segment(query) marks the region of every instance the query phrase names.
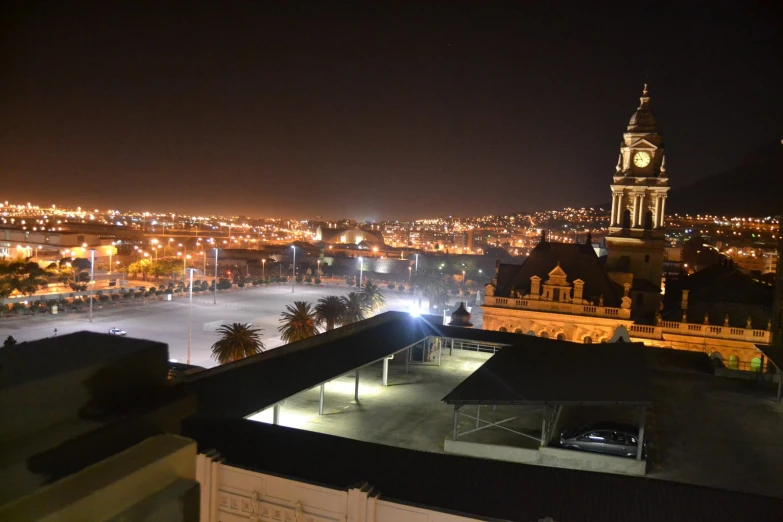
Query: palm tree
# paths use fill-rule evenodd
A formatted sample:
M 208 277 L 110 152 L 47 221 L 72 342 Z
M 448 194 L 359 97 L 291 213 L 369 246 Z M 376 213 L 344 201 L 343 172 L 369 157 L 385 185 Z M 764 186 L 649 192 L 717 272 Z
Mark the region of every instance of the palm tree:
M 317 325 L 316 313 L 309 302 L 299 301 L 295 301 L 293 305 L 286 305 L 286 311 L 282 313 L 279 321 L 282 325 L 277 328 L 281 334 L 281 339 L 288 343 L 299 341 L 318 334 Z
M 386 298 L 378 285 L 369 280 L 365 282 L 361 291 L 361 296 L 371 313 L 377 313 L 383 310 L 386 302 Z
M 445 300 L 448 290 L 448 286 L 441 275 L 433 271 L 429 271 L 420 275 L 416 280 L 416 286 L 420 288 L 425 296 L 429 298 L 431 306 L 445 304 Z
M 264 345 L 260 338 L 260 333 L 262 329 L 253 327 L 252 324 L 237 323 L 226 325 L 222 325 L 216 331 L 221 337 L 217 342 L 212 345 L 212 357 L 216 359 L 219 364 L 223 364 L 239 360 L 249 356 L 257 354 L 264 350 Z
M 315 307 L 315 316 L 319 324 L 326 324 L 326 332 L 334 329 L 335 323 L 339 323 L 341 320 L 345 311 L 345 305 L 339 296 L 325 296 L 318 300 L 318 303 Z
M 352 292 L 342 297 L 341 300 L 345 307 L 341 322 L 345 325 L 361 321 L 365 319 L 369 314 L 369 310 L 360 293 Z

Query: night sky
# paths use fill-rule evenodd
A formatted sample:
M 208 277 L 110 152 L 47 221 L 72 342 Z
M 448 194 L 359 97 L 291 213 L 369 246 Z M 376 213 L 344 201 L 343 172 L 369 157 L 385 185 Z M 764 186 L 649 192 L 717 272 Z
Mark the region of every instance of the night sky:
M 736 165 L 743 156 L 767 142 L 783 138 L 782 16 L 778 2 L 699 2 L 705 8 L 682 8 L 679 2 L 623 2 L 595 9 L 594 2 L 405 2 L 377 4 L 339 2 L 45 2 L 26 1 L 0 6 L 0 200 L 108 208 L 309 218 L 407 219 L 440 215 L 478 215 L 607 203 L 620 140 L 646 80 L 666 140 L 668 172 L 675 187 Z

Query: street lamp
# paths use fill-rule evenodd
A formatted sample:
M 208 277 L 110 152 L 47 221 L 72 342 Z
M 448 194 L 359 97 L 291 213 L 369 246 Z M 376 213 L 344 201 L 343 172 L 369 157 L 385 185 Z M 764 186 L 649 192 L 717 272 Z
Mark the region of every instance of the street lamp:
M 409 273 L 409 284 L 412 278 L 412 266 L 410 266 L 408 267 Z
M 215 251 L 215 269 L 214 274 L 215 272 L 214 283 L 214 295 L 213 304 L 216 305 L 217 286 L 218 280 L 217 282 L 218 274 L 218 252 L 219 250 L 216 246 Z
M 189 272 L 189 319 L 188 334 L 187 357 L 187 364 L 191 364 L 191 352 L 192 330 L 192 324 L 193 284 L 193 274 L 196 269 L 190 267 Z
M 418 274 L 418 262 L 419 254 L 415 254 L 415 272 L 417 276 Z
M 462 287 L 465 288 L 465 270 L 462 270 L 463 279 L 462 280 Z
M 90 301 L 89 306 L 89 322 L 92 322 L 93 318 L 93 300 L 94 278 L 94 259 L 95 249 L 90 250 L 91 255 L 90 276 L 90 288 L 89 297 Z
M 358 286 L 360 290 L 362 286 L 363 276 L 363 259 L 360 255 L 358 258 L 360 266 L 360 277 Z
M 262 279 L 265 283 L 265 259 L 263 259 L 261 260 L 262 264 Z
M 291 248 L 293 249 L 293 256 L 292 277 L 292 293 L 294 293 L 295 283 L 296 260 L 295 258 L 296 250 L 296 246 L 292 244 Z

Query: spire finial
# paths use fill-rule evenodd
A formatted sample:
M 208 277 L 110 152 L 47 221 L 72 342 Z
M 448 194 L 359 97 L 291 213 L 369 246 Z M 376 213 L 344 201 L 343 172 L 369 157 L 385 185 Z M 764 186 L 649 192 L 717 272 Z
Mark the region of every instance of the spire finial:
M 646 82 L 644 85 L 643 92 L 643 96 L 648 96 L 648 85 Z

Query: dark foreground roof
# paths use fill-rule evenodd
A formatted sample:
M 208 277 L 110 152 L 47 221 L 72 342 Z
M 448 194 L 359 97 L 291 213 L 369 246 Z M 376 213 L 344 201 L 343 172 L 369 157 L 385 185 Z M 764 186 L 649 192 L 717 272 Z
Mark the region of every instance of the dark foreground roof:
M 524 295 L 529 294 L 531 289 L 530 277 L 537 275 L 544 283 L 549 277 L 549 273 L 559 264 L 567 276 L 567 281 L 571 283 L 578 278 L 585 282 L 583 293 L 584 298 L 597 303 L 602 295 L 606 306 L 619 307 L 621 303 L 622 288 L 609 279 L 591 244 L 578 244 L 541 241 L 530 253 L 527 259 L 521 266 L 513 265 L 500 265 L 495 296 L 508 297 L 512 288 Z
M 640 343 L 616 343 L 585 346 L 569 342 L 543 339 L 525 335 L 527 341 L 524 345 L 507 347 L 499 351 L 475 372 L 469 376 L 442 400 L 449 404 L 618 404 L 632 406 L 652 406 L 653 398 L 644 352 L 646 347 Z
M 183 434 L 197 440 L 200 453 L 215 448 L 229 465 L 344 490 L 365 481 L 379 491 L 381 499 L 489 520 L 534 521 L 548 516 L 559 522 L 601 521 L 650 522 L 749 520 L 756 522 L 779 521 L 783 512 L 783 500 L 659 480 L 519 464 L 404 449 L 239 419 L 209 419 L 195 417 L 184 421 Z

